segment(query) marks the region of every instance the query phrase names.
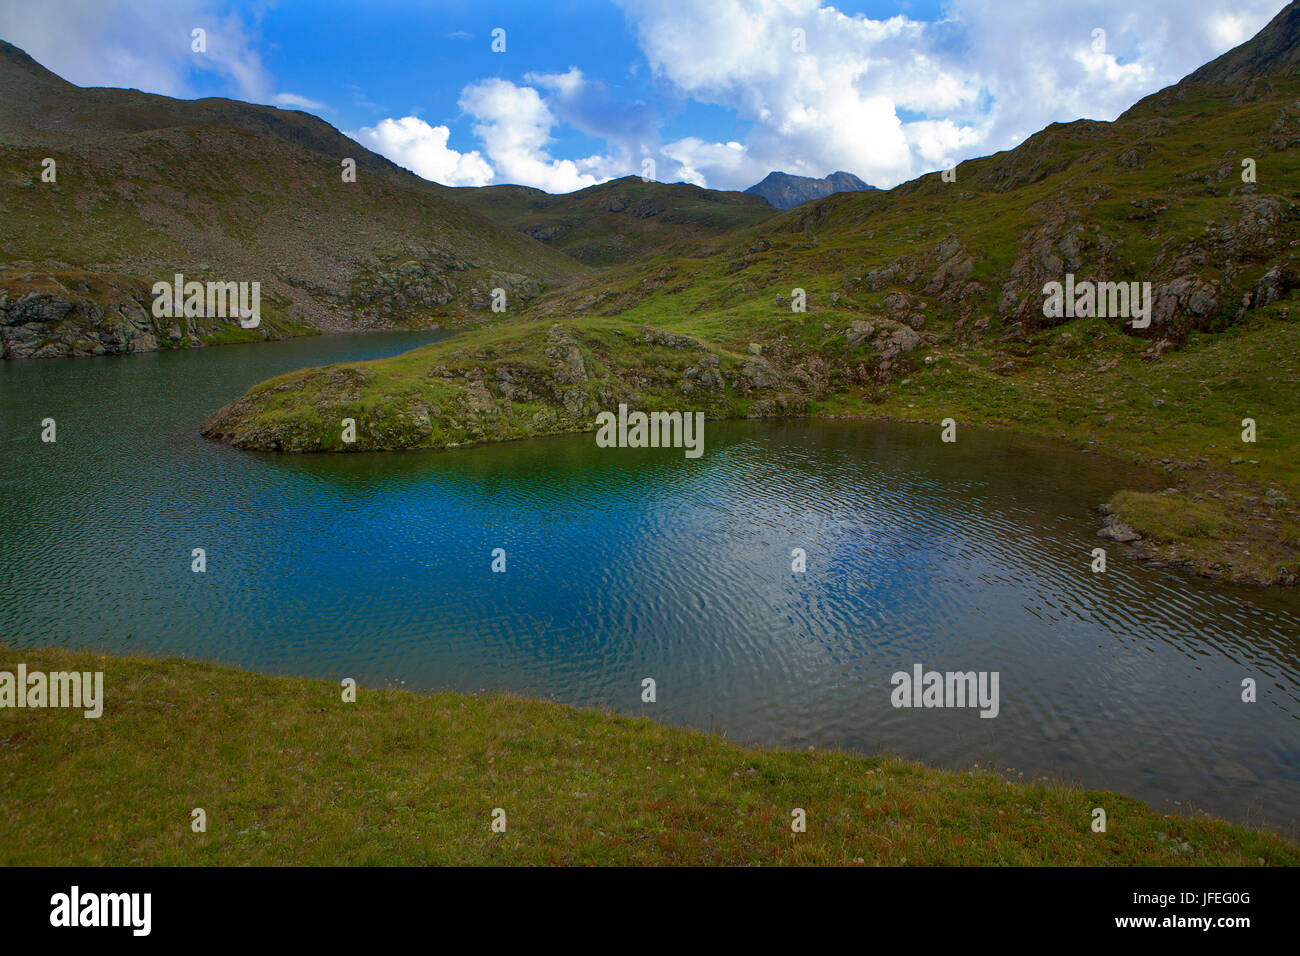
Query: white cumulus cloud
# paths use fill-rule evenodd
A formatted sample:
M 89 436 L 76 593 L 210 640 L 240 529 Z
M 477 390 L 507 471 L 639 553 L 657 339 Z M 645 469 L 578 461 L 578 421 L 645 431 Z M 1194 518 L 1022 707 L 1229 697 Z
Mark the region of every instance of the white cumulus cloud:
M 562 73 L 526 73 L 524 86 L 498 77 L 472 82 L 462 89 L 458 104 L 474 120 L 473 131 L 483 148 L 463 154 L 449 147 L 449 129 L 445 126 L 432 127 L 417 118 L 388 119 L 355 135 L 360 142 L 426 178 L 450 185 L 484 185 L 492 182 L 521 184 L 554 193 L 568 192 L 641 171 L 642 160 L 658 156 L 654 113 L 644 106 L 618 103 L 604 84 L 588 80 L 576 67 Z M 609 151 L 579 158 L 557 158 L 550 153 L 555 128 L 563 123 L 606 142 Z
M 494 170 L 477 150 L 462 153 L 448 147 L 450 132 L 447 126 L 433 126 L 413 115 L 398 119 L 386 118 L 373 127 L 365 127 L 350 135 L 360 143 L 424 178 L 449 186 L 484 186 L 493 180 Z
M 841 168 L 886 187 L 959 160 L 1002 150 L 1049 123 L 1083 118 L 1112 119 L 1143 96 L 1169 84 L 1259 30 L 1281 8 L 1280 0 L 1127 0 L 1122 4 L 1085 0 L 949 0 L 939 21 L 920 21 L 901 15 L 881 20 L 845 13 L 815 0 L 620 0 L 653 72 L 685 98 L 729 108 L 750 127 L 737 147 L 689 136 L 663 146 L 663 153 L 681 163 L 685 178 L 717 188 L 744 188 L 757 171 L 777 170 L 819 176 Z M 1106 32 L 1098 47 L 1095 30 Z
M 881 19 L 843 12 L 824 0 L 613 0 L 621 6 L 645 60 L 626 64 L 646 102 L 625 96 L 616 73 L 594 76 L 575 65 L 562 72 L 524 72 L 515 79 L 456 76 L 460 108 L 471 120 L 476 149 L 461 152 L 450 144 L 449 127 L 394 115 L 351 86 L 351 99 L 384 120 L 355 134 L 365 144 L 425 177 L 457 186 L 511 181 L 561 193 L 641 171 L 653 159 L 659 180 L 681 179 L 711 188 L 746 188 L 773 170 L 818 177 L 841 168 L 883 187 L 1009 147 L 1051 123 L 1084 118 L 1112 120 L 1139 99 L 1173 82 L 1254 34 L 1284 6 L 1276 0 L 945 0 L 939 20 L 923 21 L 903 14 Z M 327 110 L 319 101 L 282 89 L 262 60 L 262 4 L 233 9 L 227 0 L 45 0 L 41 3 L 0 2 L 0 34 L 58 73 L 81 85 L 129 86 L 175 96 L 193 96 L 215 78 L 237 98 L 315 111 Z M 564 155 L 554 136 L 559 129 L 575 130 L 602 144 L 591 156 Z M 190 30 L 207 30 L 207 52 L 191 51 Z M 692 102 L 717 107 L 686 121 Z M 670 142 L 662 142 L 661 126 L 677 123 Z
M 459 101 L 460 108 L 475 118 L 474 133 L 482 142 L 502 181 L 535 187 L 554 193 L 572 191 L 596 184 L 606 178 L 595 173 L 605 162 L 598 156 L 575 160 L 553 158 L 547 150 L 557 120 L 537 90 L 529 86 L 520 86 L 503 79 L 495 78 L 472 83 L 463 89 Z
M 41 64 L 77 85 L 123 87 L 182 97 L 195 95 L 190 82 L 191 71 L 212 73 L 226 81 L 238 97 L 258 102 L 269 102 L 275 84 L 257 51 L 256 25 L 247 23 L 239 14 L 222 12 L 207 0 L 63 0 L 57 3 L 24 3 L 0 4 L 0 36 L 24 49 Z M 204 29 L 206 51 L 194 52 L 192 30 Z

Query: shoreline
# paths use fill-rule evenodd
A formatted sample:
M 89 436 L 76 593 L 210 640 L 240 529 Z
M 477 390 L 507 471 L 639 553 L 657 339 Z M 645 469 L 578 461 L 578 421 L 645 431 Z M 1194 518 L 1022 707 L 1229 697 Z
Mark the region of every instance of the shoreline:
M 1125 557 L 1159 568 L 1167 568 L 1221 584 L 1276 591 L 1300 587 L 1300 565 L 1295 573 L 1282 580 L 1243 579 L 1235 575 L 1231 567 L 1215 566 L 1212 559 L 1200 561 L 1180 559 L 1170 551 L 1181 543 L 1143 537 L 1131 542 L 1118 542 Z M 1091 442 L 1092 448 L 1064 435 L 1055 435 L 1004 424 L 982 422 L 966 423 L 965 427 L 1008 434 L 1015 437 L 1052 441 L 1070 445 L 1076 453 L 1096 455 L 1129 465 L 1147 469 L 1155 476 L 1163 470 L 1160 462 L 1143 453 L 1109 443 Z M 940 423 L 932 420 L 885 415 L 840 413 L 808 416 L 830 420 L 883 422 L 932 426 L 938 428 Z M 1105 516 L 1111 513 L 1108 502 L 1090 506 L 1088 510 L 1100 516 L 1096 522 L 1099 532 L 1106 527 Z M 1229 478 L 1227 474 L 1214 472 L 1206 477 L 1222 480 Z
M 1241 540 L 1225 540 L 1225 550 L 1212 549 L 1195 559 L 1184 556 L 1180 550 L 1187 542 L 1177 537 L 1164 538 L 1143 525 L 1140 518 L 1119 514 L 1141 537 L 1132 541 L 1116 541 L 1125 558 L 1222 584 L 1274 590 L 1295 589 L 1300 595 L 1300 561 L 1295 571 L 1267 579 L 1242 570 L 1228 559 L 1228 548 L 1241 547 Z M 393 448 L 363 448 L 353 451 L 331 448 L 292 450 L 240 446 L 227 434 L 210 434 L 208 424 L 221 412 L 217 412 L 205 419 L 199 430 L 206 439 L 241 451 L 268 454 L 322 455 L 335 454 L 392 454 L 451 451 L 486 444 L 499 444 L 565 435 L 596 434 L 598 425 L 500 437 L 478 438 L 436 446 L 412 446 Z M 1149 455 L 1111 443 L 1094 440 L 1086 444 L 1070 436 L 985 420 L 959 421 L 959 427 L 1006 434 L 1016 438 L 1049 441 L 1069 445 L 1075 453 L 1096 455 L 1151 471 L 1152 477 L 1167 471 L 1159 461 Z M 803 414 L 776 414 L 756 416 L 706 416 L 706 421 L 854 421 L 940 427 L 939 420 L 864 412 L 811 412 Z M 1109 502 L 1096 502 L 1086 508 L 1101 517 L 1095 522 L 1101 539 L 1107 524 L 1105 517 L 1112 513 Z M 1215 471 L 1204 476 L 1212 482 L 1224 483 L 1231 476 Z

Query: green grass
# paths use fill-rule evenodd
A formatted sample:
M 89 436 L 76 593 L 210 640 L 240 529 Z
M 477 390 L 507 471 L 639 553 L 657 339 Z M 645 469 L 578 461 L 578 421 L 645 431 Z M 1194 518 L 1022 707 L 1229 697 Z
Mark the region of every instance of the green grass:
M 664 726 L 646 717 L 622 717 L 505 695 L 418 694 L 361 688 L 356 703 L 344 703 L 335 683 L 251 674 L 204 663 L 0 647 L 0 669 L 104 671 L 105 708 L 98 721 L 68 710 L 0 710 L 0 863 L 7 865 L 651 864 L 984 865 L 1297 865 L 1300 848 L 1280 837 L 1207 818 L 1159 815 L 1134 798 L 1048 782 L 1013 782 L 981 769 L 953 773 L 894 758 L 745 748 L 714 735 Z M 790 830 L 794 808 L 807 811 L 807 832 Z M 1106 810 L 1107 832 L 1092 833 L 1093 809 Z M 195 807 L 206 811 L 206 833 L 190 829 Z M 506 812 L 506 832 L 490 830 L 494 808 Z
M 1224 507 L 1218 502 L 1195 501 L 1182 495 L 1145 493 L 1125 490 L 1115 494 L 1110 503 L 1120 519 L 1142 533 L 1166 541 L 1219 537 L 1230 526 L 1230 519 L 1226 516 Z
M 568 194 L 552 195 L 536 189 L 511 185 L 452 189 L 451 195 L 458 201 L 497 222 L 536 237 L 547 244 L 590 266 L 610 266 L 653 254 L 662 255 L 666 247 L 722 237 L 771 218 L 778 212 L 758 196 L 735 192 L 706 190 L 684 183 L 642 182 L 639 177 L 627 176 Z

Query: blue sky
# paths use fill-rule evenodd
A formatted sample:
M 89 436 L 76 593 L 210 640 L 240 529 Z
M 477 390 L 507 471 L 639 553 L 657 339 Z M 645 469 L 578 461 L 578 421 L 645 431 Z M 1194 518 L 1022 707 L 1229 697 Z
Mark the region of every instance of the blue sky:
M 607 84 L 616 103 L 652 105 L 667 140 L 700 133 L 723 140 L 742 135 L 746 126 L 732 111 L 675 94 L 670 84 L 656 83 L 638 46 L 635 29 L 617 5 L 580 0 L 557 2 L 472 3 L 464 2 L 414 3 L 404 0 L 363 3 L 324 0 L 286 3 L 265 10 L 260 31 L 269 40 L 266 64 L 274 74 L 289 78 L 304 97 L 331 105 L 330 120 L 343 129 L 356 130 L 389 116 L 416 115 L 433 124 L 449 125 L 455 142 L 472 144 L 472 120 L 456 105 L 462 87 L 472 80 L 491 76 L 516 81 L 526 72 L 563 73 L 574 66 Z M 876 3 L 836 5 L 843 11 L 885 20 L 905 9 L 931 20 L 940 17 L 940 3 Z M 587 155 L 600 149 L 599 141 L 566 124 L 554 130 L 556 155 Z M 491 30 L 506 28 L 506 54 L 491 52 Z M 219 84 L 210 80 L 208 95 L 225 95 Z
M 1081 118 L 1112 119 L 1128 106 L 1252 35 L 1283 6 L 1282 0 L 1053 0 L 829 3 L 810 0 L 563 0 L 556 2 L 371 0 L 0 0 L 0 35 L 79 85 L 127 86 L 180 97 L 218 95 L 307 110 L 423 176 L 453 185 L 517 182 L 559 192 L 650 169 L 656 178 L 718 188 L 746 188 L 772 169 L 819 176 L 843 168 L 883 187 L 1013 145 L 1050 122 Z M 191 50 L 191 30 L 206 30 L 206 51 Z M 492 52 L 493 29 L 505 29 L 505 52 Z

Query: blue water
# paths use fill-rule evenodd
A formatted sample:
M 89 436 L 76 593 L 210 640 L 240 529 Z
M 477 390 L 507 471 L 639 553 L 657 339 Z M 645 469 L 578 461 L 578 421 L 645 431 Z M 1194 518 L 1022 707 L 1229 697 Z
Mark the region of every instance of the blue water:
M 221 660 L 253 669 L 415 689 L 509 690 L 719 731 L 740 742 L 892 751 L 945 766 L 989 765 L 1011 776 L 1062 778 L 1130 793 L 1163 809 L 1204 810 L 1294 833 L 1300 810 L 1300 607 L 1293 594 L 1223 587 L 1125 560 L 1113 544 L 1106 574 L 1090 572 L 1098 516 L 1091 509 L 1121 487 L 1157 487 L 1149 476 L 1062 446 L 961 428 L 957 444 L 940 443 L 937 428 L 852 422 L 707 422 L 704 457 L 687 460 L 680 450 L 597 449 L 590 434 L 425 453 L 293 456 L 245 453 L 201 439 L 200 420 L 258 380 L 296 367 L 398 353 L 438 334 L 388 333 L 108 358 L 0 363 L 0 595 L 0 639 L 20 647 L 58 645 Z M 889 676 L 918 662 L 927 669 L 999 672 L 1000 715 L 982 720 L 975 709 L 894 709 Z M 40 443 L 40 419 L 56 418 L 58 442 Z M 1258 680 L 1258 703 L 1240 702 L 1242 678 Z M 791 548 L 807 550 L 808 572 L 791 573 Z M 642 678 L 656 680 L 657 703 L 641 703 Z M 191 549 L 206 549 L 207 572 L 191 572 Z M 506 549 L 506 573 L 492 573 L 492 549 Z

